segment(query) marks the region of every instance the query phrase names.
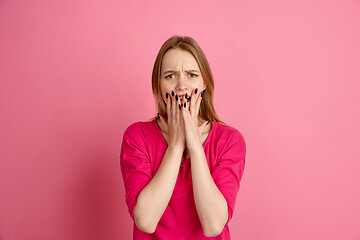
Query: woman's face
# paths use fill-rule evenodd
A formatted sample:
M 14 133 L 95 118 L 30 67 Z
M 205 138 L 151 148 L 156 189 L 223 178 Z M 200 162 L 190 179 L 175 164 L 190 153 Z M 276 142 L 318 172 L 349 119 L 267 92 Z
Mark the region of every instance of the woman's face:
M 187 51 L 179 49 L 169 49 L 165 54 L 163 58 L 161 70 L 161 74 L 160 85 L 163 99 L 166 99 L 166 93 L 171 94 L 172 90 L 176 94 L 181 98 L 185 96 L 186 92 L 189 97 L 195 89 L 198 88 L 198 93 L 202 91 L 205 88 L 203 79 L 198 65 L 195 59 L 191 53 Z

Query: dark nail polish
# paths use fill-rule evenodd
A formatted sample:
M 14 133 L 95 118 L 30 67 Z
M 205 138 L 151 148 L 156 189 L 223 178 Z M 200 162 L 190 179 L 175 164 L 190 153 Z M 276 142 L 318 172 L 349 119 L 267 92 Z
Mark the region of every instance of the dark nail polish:
M 187 100 L 187 94 L 186 92 L 185 97 Z
M 176 101 L 178 101 L 178 95 L 176 95 Z
M 201 94 L 201 98 L 202 97 L 206 89 L 204 89 Z
M 167 92 L 166 95 L 166 99 L 168 99 L 169 94 Z
M 206 125 L 210 124 L 209 123 L 209 121 L 208 121 Z
M 166 108 L 167 105 L 164 99 L 163 101 L 165 105 Z
M 190 101 L 191 97 L 190 98 L 189 96 L 188 101 Z
M 196 87 L 195 92 L 196 95 L 198 90 L 198 89 Z
M 159 118 L 159 113 L 157 113 L 157 117 Z
M 184 102 L 184 108 L 186 108 L 186 102 Z
M 179 103 L 179 110 L 181 110 L 181 105 Z
M 172 95 L 174 98 L 175 93 L 174 95 L 174 91 L 172 91 Z

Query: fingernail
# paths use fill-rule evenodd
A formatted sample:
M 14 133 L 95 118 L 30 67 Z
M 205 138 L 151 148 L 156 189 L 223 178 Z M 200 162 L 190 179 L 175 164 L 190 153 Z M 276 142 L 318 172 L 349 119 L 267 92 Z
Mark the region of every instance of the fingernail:
M 168 99 L 168 95 L 170 94 L 166 93 L 166 99 Z
M 179 110 L 181 110 L 181 105 L 179 103 Z
M 178 101 L 178 95 L 176 95 L 176 101 Z
M 186 108 L 186 102 L 184 102 L 184 108 Z
M 187 94 L 186 92 L 185 97 L 187 100 Z
M 167 105 L 164 99 L 163 101 L 165 105 L 166 108 Z
M 174 91 L 172 91 L 172 95 L 174 98 L 175 93 L 174 95 Z
M 198 89 L 196 87 L 195 92 L 196 95 L 198 90 Z
M 159 113 L 157 113 L 157 117 L 159 118 Z
M 206 89 L 204 89 L 201 94 L 201 98 L 202 97 Z
M 191 97 L 190 98 L 189 96 L 188 101 L 190 101 Z
M 209 123 L 209 121 L 208 121 L 206 125 L 210 124 Z

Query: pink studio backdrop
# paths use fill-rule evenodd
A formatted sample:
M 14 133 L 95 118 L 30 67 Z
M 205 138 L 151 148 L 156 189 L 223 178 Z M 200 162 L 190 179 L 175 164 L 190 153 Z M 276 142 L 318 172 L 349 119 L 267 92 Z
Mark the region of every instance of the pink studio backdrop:
M 360 1 L 306 1 L 266 0 L 220 2 L 216 1 L 109 1 L 1 0 L 0 8 L 0 240 L 66 240 L 132 239 L 132 222 L 125 203 L 125 194 L 119 164 L 120 147 L 124 129 L 135 121 L 146 120 L 157 115 L 151 89 L 151 72 L 157 52 L 164 41 L 175 34 L 192 36 L 197 40 L 207 56 L 215 78 L 215 107 L 221 119 L 236 128 L 244 135 L 247 145 L 247 161 L 230 229 L 233 240 L 360 240 L 360 149 L 359 145 L 360 99 Z

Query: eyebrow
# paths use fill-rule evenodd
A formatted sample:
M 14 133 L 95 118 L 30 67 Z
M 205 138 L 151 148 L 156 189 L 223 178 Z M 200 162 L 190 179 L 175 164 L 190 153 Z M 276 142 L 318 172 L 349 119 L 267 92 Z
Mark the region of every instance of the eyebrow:
M 169 70 L 165 72 L 164 71 L 163 75 L 169 73 L 178 72 L 175 70 Z M 185 72 L 200 72 L 197 70 L 185 70 Z

